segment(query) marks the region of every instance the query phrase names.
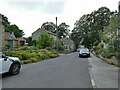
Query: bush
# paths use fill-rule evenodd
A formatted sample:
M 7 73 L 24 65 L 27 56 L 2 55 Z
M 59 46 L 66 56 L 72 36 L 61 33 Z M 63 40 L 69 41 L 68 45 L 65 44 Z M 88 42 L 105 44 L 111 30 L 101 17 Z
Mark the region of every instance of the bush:
M 59 54 L 55 51 L 51 50 L 51 47 L 47 47 L 47 49 L 38 49 L 35 47 L 26 46 L 24 47 L 16 48 L 15 51 L 9 51 L 11 50 L 4 52 L 5 55 L 13 57 L 17 57 L 22 61 L 20 62 L 24 64 L 36 62 L 42 60 L 55 57 L 59 56 Z
M 45 49 L 49 50 L 53 50 L 52 47 L 46 47 Z
M 116 56 L 116 54 L 108 50 L 103 49 L 103 52 L 102 50 L 101 55 L 105 58 L 109 58 L 109 60 L 112 56 Z
M 30 60 L 25 60 L 20 62 L 23 64 L 33 63 L 32 62 L 31 60 Z
M 93 50 L 96 51 L 100 49 L 102 49 L 98 46 L 93 46 Z
M 59 56 L 59 54 L 55 51 L 53 51 L 49 53 L 49 57 L 52 58 Z
M 35 58 L 30 58 L 31 62 L 34 62 L 32 63 L 36 62 L 41 61 Z
M 6 53 L 7 56 L 16 57 L 17 57 L 21 60 L 26 60 L 30 58 L 31 58 L 31 57 L 30 53 L 23 51 L 10 51 Z

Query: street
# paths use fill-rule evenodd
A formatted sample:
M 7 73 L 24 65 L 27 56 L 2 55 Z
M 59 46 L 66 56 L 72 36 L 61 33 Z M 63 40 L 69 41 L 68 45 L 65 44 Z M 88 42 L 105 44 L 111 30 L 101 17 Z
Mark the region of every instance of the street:
M 3 75 L 2 84 L 3 88 L 93 88 L 118 88 L 118 68 L 103 61 L 98 58 L 92 54 L 90 58 L 79 58 L 77 52 L 73 53 L 60 55 L 59 57 L 51 59 L 36 63 L 24 65 L 22 66 L 21 73 L 17 75 L 13 76 L 10 76 L 6 74 Z M 95 83 L 95 87 L 94 86 Z
M 68 54 L 64 55 L 61 55 L 60 57 L 53 59 L 51 59 L 36 63 L 32 64 L 23 65 L 21 71 L 21 73 L 15 76 L 11 76 L 3 75 L 3 77 L 2 84 L 3 88 L 92 88 L 91 79 L 89 69 L 89 65 L 88 58 L 80 58 L 79 59 L 78 54 L 77 52 L 75 53 Z

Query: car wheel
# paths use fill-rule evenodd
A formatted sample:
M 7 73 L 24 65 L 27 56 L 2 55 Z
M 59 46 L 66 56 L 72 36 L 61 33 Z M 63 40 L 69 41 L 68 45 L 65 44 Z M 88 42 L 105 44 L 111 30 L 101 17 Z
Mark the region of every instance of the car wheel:
M 80 57 L 81 57 L 80 53 L 79 56 Z
M 18 63 L 13 63 L 10 68 L 9 72 L 11 75 L 15 75 L 19 73 L 20 71 L 20 64 Z

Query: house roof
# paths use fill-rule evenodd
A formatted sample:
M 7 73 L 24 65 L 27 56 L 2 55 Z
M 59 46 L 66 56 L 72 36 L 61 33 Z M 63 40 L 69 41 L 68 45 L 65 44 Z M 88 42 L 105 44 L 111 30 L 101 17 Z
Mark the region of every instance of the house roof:
M 54 34 L 53 33 L 49 31 L 44 29 L 45 28 L 40 28 L 38 29 L 32 33 L 32 40 L 37 40 L 40 34 L 43 33 L 47 33 L 54 36 Z
M 13 32 L 11 35 L 10 32 L 4 32 L 4 40 L 17 40 Z
M 31 34 L 35 33 L 39 33 L 37 32 L 43 33 L 41 32 L 46 32 L 53 35 L 53 33 L 49 31 L 42 28 L 40 28 L 38 29 Z
M 11 34 L 8 32 L 4 32 L 4 40 L 6 40 L 10 39 Z
M 62 40 L 65 46 L 66 45 L 73 45 L 75 43 L 69 38 L 63 38 Z

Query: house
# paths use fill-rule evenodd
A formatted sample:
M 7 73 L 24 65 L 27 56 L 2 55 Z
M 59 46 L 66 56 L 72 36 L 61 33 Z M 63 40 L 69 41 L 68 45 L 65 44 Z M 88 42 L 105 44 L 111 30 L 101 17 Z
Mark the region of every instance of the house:
M 37 40 L 38 40 L 38 36 L 39 37 L 41 33 L 45 33 L 45 32 L 52 35 L 53 37 L 54 35 L 54 40 L 56 38 L 53 33 L 49 31 L 42 28 L 37 29 L 35 32 L 32 33 L 32 41 Z
M 61 41 L 62 41 L 65 48 L 65 51 L 71 52 L 75 50 L 75 46 L 73 41 L 69 38 L 68 37 L 66 38 L 62 38 Z
M 14 34 L 14 33 L 13 31 L 11 35 L 9 32 L 4 32 L 4 48 L 13 48 L 19 46 L 17 45 L 22 46 L 26 43 L 26 40 L 22 38 L 16 38 Z
M 0 13 L 0 52 L 2 52 L 3 48 L 3 44 L 4 42 L 3 37 L 4 29 L 2 23 L 2 15 Z

